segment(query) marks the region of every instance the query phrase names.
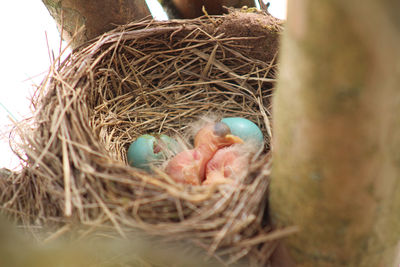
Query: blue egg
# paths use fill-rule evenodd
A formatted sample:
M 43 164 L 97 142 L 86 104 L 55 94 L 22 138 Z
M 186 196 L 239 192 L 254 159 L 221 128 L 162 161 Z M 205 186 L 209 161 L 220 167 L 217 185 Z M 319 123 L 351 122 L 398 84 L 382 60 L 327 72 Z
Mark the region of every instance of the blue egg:
M 157 138 L 152 135 L 146 134 L 139 137 L 130 145 L 128 150 L 127 155 L 128 162 L 130 166 L 143 169 L 147 171 L 151 171 L 151 166 L 164 159 L 166 159 L 167 154 L 167 150 L 171 150 L 174 154 L 177 149 L 178 145 L 175 140 L 165 135 L 157 135 Z
M 256 124 L 249 120 L 244 118 L 238 117 L 227 117 L 229 118 L 224 118 L 220 121 L 226 124 L 227 124 L 230 129 L 232 134 L 239 137 L 244 141 L 248 141 L 255 142 L 257 146 L 258 145 L 262 146 L 263 144 L 263 134 L 259 127 Z

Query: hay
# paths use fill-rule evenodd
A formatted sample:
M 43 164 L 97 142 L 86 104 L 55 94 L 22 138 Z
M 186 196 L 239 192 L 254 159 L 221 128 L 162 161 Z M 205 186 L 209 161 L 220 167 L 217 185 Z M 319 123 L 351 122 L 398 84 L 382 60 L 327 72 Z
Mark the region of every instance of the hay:
M 16 149 L 24 163 L 22 172 L 0 179 L 2 212 L 28 225 L 63 224 L 76 221 L 93 228 L 111 225 L 124 237 L 133 227 L 154 235 L 179 240 L 190 240 L 227 264 L 246 258 L 251 265 L 265 264 L 273 250 L 277 239 L 291 233 L 294 229 L 286 229 L 273 232 L 266 222 L 265 213 L 270 165 L 269 142 L 271 137 L 270 122 L 270 98 L 273 88 L 280 22 L 266 14 L 246 14 L 234 12 L 225 16 L 204 17 L 200 19 L 162 22 L 144 21 L 129 24 L 107 33 L 74 53 L 58 67 L 53 67 L 33 99 L 35 115 L 15 128 L 21 142 Z M 236 177 L 241 183 L 210 186 L 192 186 L 174 183 L 162 170 L 152 175 L 126 165 L 126 152 L 129 145 L 137 136 L 146 133 L 164 133 L 171 136 L 180 136 L 187 139 L 190 125 L 204 115 L 221 116 L 239 116 L 249 118 L 262 128 L 267 145 L 263 153 L 254 158 L 245 177 Z

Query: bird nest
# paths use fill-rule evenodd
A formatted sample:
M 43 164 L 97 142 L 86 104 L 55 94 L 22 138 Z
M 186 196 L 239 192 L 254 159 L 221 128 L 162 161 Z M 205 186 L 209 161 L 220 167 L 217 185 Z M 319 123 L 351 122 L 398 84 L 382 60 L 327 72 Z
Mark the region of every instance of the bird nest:
M 12 175 L 0 183 L 2 212 L 28 225 L 37 224 L 44 225 L 76 222 L 93 227 L 110 225 L 123 236 L 132 229 L 139 229 L 151 234 L 181 240 L 189 240 L 206 249 L 209 253 L 227 264 L 246 258 L 252 265 L 265 264 L 274 249 L 276 240 L 291 231 L 279 230 L 272 231 L 267 221 L 267 196 L 270 168 L 270 98 L 273 91 L 280 22 L 267 14 L 233 12 L 225 16 L 203 17 L 195 20 L 158 21 L 139 21 L 113 30 L 75 51 L 62 63 L 51 69 L 48 77 L 39 88 L 32 102 L 35 109 L 33 118 L 17 125 L 16 130 L 20 140 L 17 150 L 24 166 L 21 172 Z M 129 144 L 138 136 L 147 133 L 161 133 L 188 139 L 190 126 L 203 116 L 224 117 L 240 116 L 251 120 L 260 126 L 264 134 L 266 145 L 263 152 L 253 157 L 245 176 L 236 178 L 240 182 L 206 186 L 194 186 L 177 183 L 160 170 L 150 174 L 127 165 L 126 154 Z

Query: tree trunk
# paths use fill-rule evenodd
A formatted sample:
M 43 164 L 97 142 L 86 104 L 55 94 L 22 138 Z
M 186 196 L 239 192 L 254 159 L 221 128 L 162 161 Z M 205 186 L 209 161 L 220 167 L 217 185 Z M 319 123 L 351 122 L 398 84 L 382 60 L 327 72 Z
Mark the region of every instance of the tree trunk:
M 118 25 L 125 24 L 145 17 L 150 15 L 147 5 L 145 0 L 122 0 L 118 1 L 108 0 L 42 0 L 45 5 L 57 23 L 63 39 L 69 42 L 72 40 L 71 45 L 73 49 L 86 41 L 98 36 Z
M 281 66 L 278 87 L 274 100 L 274 163 L 272 175 L 270 202 L 273 221 L 279 226 L 298 225 L 301 229 L 300 233 L 286 240 L 285 244 L 299 266 L 395 266 L 400 236 L 400 48 L 400 17 L 397 13 L 400 7 L 400 1 L 378 1 L 368 0 L 358 4 L 353 1 L 342 0 L 322 1 L 289 0 L 288 20 L 281 50 Z

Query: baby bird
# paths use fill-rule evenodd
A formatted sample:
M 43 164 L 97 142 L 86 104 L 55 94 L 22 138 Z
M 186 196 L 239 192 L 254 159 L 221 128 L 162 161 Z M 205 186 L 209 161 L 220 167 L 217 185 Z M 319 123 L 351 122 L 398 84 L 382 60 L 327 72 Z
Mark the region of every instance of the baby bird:
M 224 147 L 243 142 L 239 137 L 232 135 L 229 128 L 226 124 L 220 122 L 207 124 L 196 134 L 194 142 L 194 149 L 183 151 L 179 153 L 169 161 L 165 169 L 166 173 L 172 177 L 175 181 L 195 185 L 199 185 L 204 181 L 206 165 L 218 150 Z
M 248 169 L 249 161 L 249 155 L 246 151 L 242 145 L 234 145 L 217 150 L 212 159 L 207 163 L 206 168 L 206 178 L 202 184 L 207 185 L 217 183 L 222 183 L 231 182 L 232 180 L 227 179 L 234 175 L 240 176 Z

